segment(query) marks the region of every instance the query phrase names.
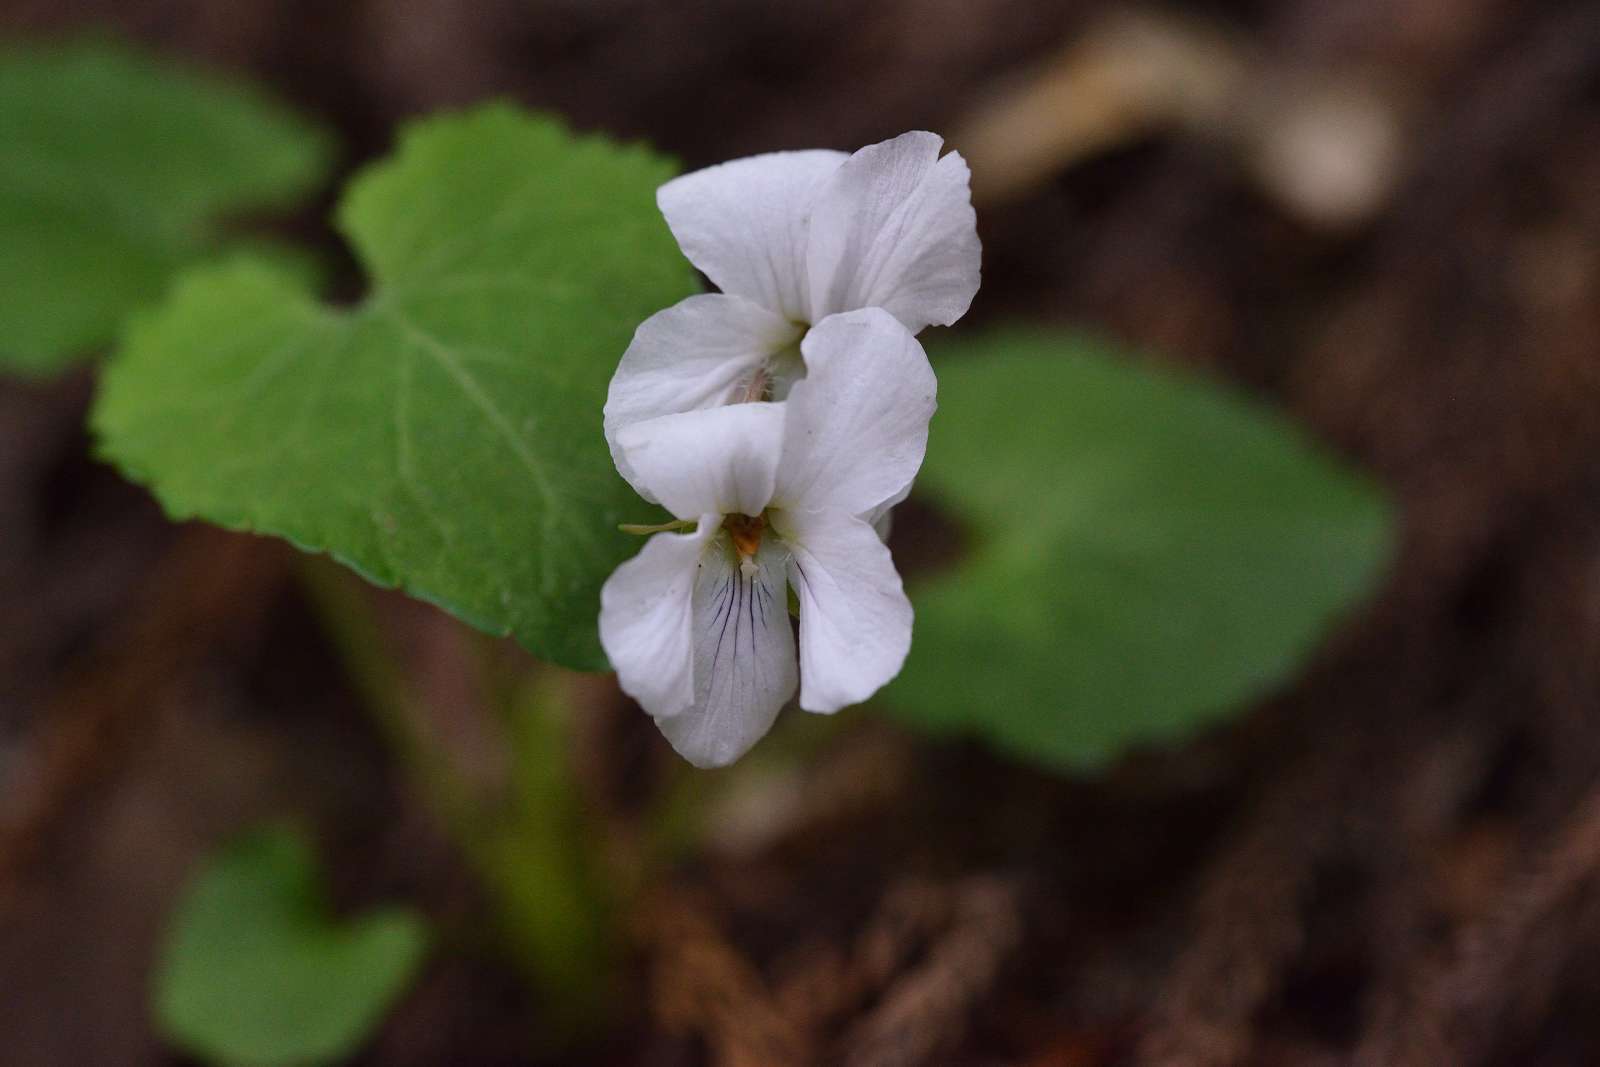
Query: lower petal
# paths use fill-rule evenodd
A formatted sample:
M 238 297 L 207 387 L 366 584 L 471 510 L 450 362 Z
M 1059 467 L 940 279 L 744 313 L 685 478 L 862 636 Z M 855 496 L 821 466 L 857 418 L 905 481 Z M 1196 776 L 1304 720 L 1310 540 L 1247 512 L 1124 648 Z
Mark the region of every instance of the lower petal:
M 637 556 L 619 566 L 602 588 L 599 626 L 601 643 L 616 670 L 620 686 L 653 716 L 677 715 L 694 701 L 693 594 L 702 556 L 719 531 L 721 516 L 703 515 L 695 532 L 683 534 L 661 533 L 651 536 Z
M 827 714 L 867 699 L 900 671 L 910 647 L 913 612 L 888 550 L 868 520 L 835 511 L 787 512 L 775 517 L 775 527 L 787 541 L 791 554 L 788 571 L 800 603 L 801 708 Z
M 658 720 L 658 726 L 676 750 L 697 767 L 715 767 L 732 763 L 768 732 L 780 710 L 793 696 L 798 682 L 794 640 L 788 613 L 781 551 L 768 539 L 758 553 L 753 574 L 745 575 L 724 542 L 712 545 L 704 555 L 693 593 L 693 612 L 695 697 L 691 708 Z

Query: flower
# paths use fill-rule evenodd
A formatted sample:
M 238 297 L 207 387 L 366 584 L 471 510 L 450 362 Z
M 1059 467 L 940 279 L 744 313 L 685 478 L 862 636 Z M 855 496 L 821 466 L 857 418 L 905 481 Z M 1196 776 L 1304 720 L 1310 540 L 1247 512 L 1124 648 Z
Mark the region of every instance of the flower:
M 872 308 L 828 316 L 800 342 L 809 374 L 793 385 L 784 402 L 755 401 L 655 417 L 620 428 L 616 441 L 637 481 L 693 532 L 656 534 L 606 582 L 601 595 L 600 637 L 624 690 L 653 715 L 671 744 L 696 766 L 721 766 L 736 759 L 765 734 L 798 685 L 802 709 L 825 714 L 864 700 L 898 673 L 910 646 L 912 612 L 889 552 L 864 515 L 903 494 L 922 463 L 937 385 L 926 355 L 909 330 L 886 310 Z M 789 585 L 799 600 L 798 659 L 787 607 Z
M 620 473 L 647 499 L 656 500 L 617 440 L 622 428 L 652 418 L 740 401 L 781 400 L 804 371 L 802 337 L 832 314 L 871 307 L 883 308 L 914 335 L 928 325 L 951 325 L 965 313 L 980 283 L 980 253 L 965 161 L 954 151 L 940 158 L 941 137 L 917 130 L 847 154 L 828 150 L 779 152 L 736 160 L 677 177 L 658 190 L 658 205 L 684 253 L 722 292 L 695 295 L 649 318 L 639 327 L 612 380 L 605 408 L 605 432 Z

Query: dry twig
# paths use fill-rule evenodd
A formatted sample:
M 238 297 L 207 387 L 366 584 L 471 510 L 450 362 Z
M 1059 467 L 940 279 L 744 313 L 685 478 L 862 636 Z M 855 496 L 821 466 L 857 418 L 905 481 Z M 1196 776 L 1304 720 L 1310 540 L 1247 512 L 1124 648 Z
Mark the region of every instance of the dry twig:
M 844 1035 L 840 1060 L 851 1067 L 912 1067 L 935 1062 L 937 1054 L 954 1046 L 965 1033 L 974 1004 L 990 992 L 1003 967 L 1022 941 L 1022 922 L 1018 889 L 1002 877 L 974 877 L 950 889 L 950 928 L 930 945 L 921 963 L 891 985 L 879 1004 Z M 891 926 L 877 928 L 863 943 L 863 962 L 869 974 L 881 976 L 894 967 L 903 954 L 905 939 Z
M 1575 920 L 1585 915 L 1584 902 L 1600 888 L 1600 788 L 1596 788 L 1541 852 L 1508 879 L 1487 912 L 1459 929 L 1447 954 L 1423 962 L 1414 973 L 1404 1018 L 1379 1018 L 1362 1043 L 1355 1060 L 1360 1065 L 1394 1065 L 1470 1064 L 1488 1059 L 1509 1015 L 1537 1018 L 1549 1000 L 1566 961 L 1582 942 L 1573 935 Z
M 764 981 L 749 960 L 730 944 L 708 914 L 705 905 L 680 894 L 660 900 L 645 916 L 646 938 L 653 948 L 651 1002 L 659 1024 L 673 1033 L 702 1035 L 709 1045 L 714 1063 L 721 1067 L 799 1067 L 810 1062 L 804 1037 L 780 1012 Z

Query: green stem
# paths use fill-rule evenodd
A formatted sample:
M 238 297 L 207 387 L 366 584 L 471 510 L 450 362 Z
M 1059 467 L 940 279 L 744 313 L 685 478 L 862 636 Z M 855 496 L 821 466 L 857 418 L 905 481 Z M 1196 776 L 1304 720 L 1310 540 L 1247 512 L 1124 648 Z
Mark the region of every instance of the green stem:
M 613 931 L 614 898 L 605 891 L 602 850 L 586 829 L 569 759 L 571 706 L 566 677 L 558 669 L 544 668 L 514 689 L 502 708 L 513 755 L 515 794 L 500 820 L 490 825 L 480 845 L 483 865 L 519 959 L 546 992 L 549 1017 L 567 1037 L 582 1034 L 603 1021 L 613 983 L 616 948 Z
M 640 524 L 624 523 L 618 525 L 618 529 L 622 532 L 635 535 L 647 535 L 660 532 L 684 530 L 698 526 L 698 520 L 684 520 L 680 519 L 657 524 Z
M 382 633 L 360 581 L 324 557 L 306 557 L 300 569 L 302 587 L 374 721 L 402 769 L 434 811 L 479 878 L 492 902 L 509 955 L 543 994 L 553 1035 L 566 1040 L 583 1035 L 602 1019 L 615 957 L 608 900 L 599 888 L 600 849 L 585 836 L 568 754 L 570 706 L 563 674 L 551 667 L 507 679 L 489 638 L 479 645 L 480 687 L 501 728 L 512 757 L 513 792 L 510 798 L 487 798 L 427 733 L 425 720 Z
M 421 727 L 422 719 L 411 702 L 408 685 L 383 637 L 360 581 L 326 557 L 303 556 L 298 572 L 302 589 L 379 732 L 409 778 L 445 822 L 452 835 L 459 838 L 471 824 L 474 805 L 471 786 Z

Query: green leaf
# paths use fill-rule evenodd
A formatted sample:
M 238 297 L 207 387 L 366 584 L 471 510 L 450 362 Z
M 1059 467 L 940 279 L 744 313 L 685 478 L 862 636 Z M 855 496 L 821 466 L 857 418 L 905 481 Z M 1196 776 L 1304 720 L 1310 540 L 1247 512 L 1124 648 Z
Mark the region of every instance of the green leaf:
M 290 205 L 323 181 L 330 163 L 329 140 L 319 131 L 252 90 L 163 62 L 107 40 L 54 46 L 0 46 L 0 331 L 0 369 L 43 375 L 112 340 L 127 314 L 159 297 L 177 269 L 212 256 L 227 237 L 224 217 Z
M 511 633 L 532 652 L 578 669 L 604 669 L 597 633 L 598 590 L 614 567 L 639 547 L 617 524 L 656 518 L 615 473 L 600 426 L 607 383 L 640 320 L 696 290 L 694 279 L 655 207 L 654 190 L 674 173 L 670 163 L 640 148 L 569 135 L 559 124 L 498 105 L 418 124 L 405 133 L 397 157 L 361 175 L 342 203 L 339 223 L 374 276 L 371 294 L 353 310 L 323 308 L 277 272 L 244 263 L 192 274 L 159 311 L 136 320 L 104 376 L 93 420 L 103 454 L 153 489 L 170 514 L 286 537 L 306 549 L 327 551 L 381 585 L 397 585 L 495 634 Z
M 232 1067 L 327 1063 L 347 1057 L 365 1040 L 413 978 L 426 950 L 423 920 L 407 909 L 374 911 L 342 924 L 330 919 L 312 852 L 303 835 L 282 827 L 256 831 L 222 850 L 191 885 L 174 914 L 156 977 L 155 1006 L 157 1022 L 168 1039 L 199 1057 Z
M 919 485 L 967 526 L 973 545 L 965 561 L 912 590 L 916 614 L 913 647 L 904 672 L 886 695 L 899 715 L 918 726 L 976 733 L 1021 756 L 1064 768 L 1093 767 L 1135 743 L 1179 739 L 1288 678 L 1341 612 L 1372 589 L 1391 552 L 1391 529 L 1385 501 L 1368 482 L 1332 461 L 1282 418 L 1209 384 L 1140 367 L 1079 336 L 1009 331 L 941 348 L 939 407 Z

